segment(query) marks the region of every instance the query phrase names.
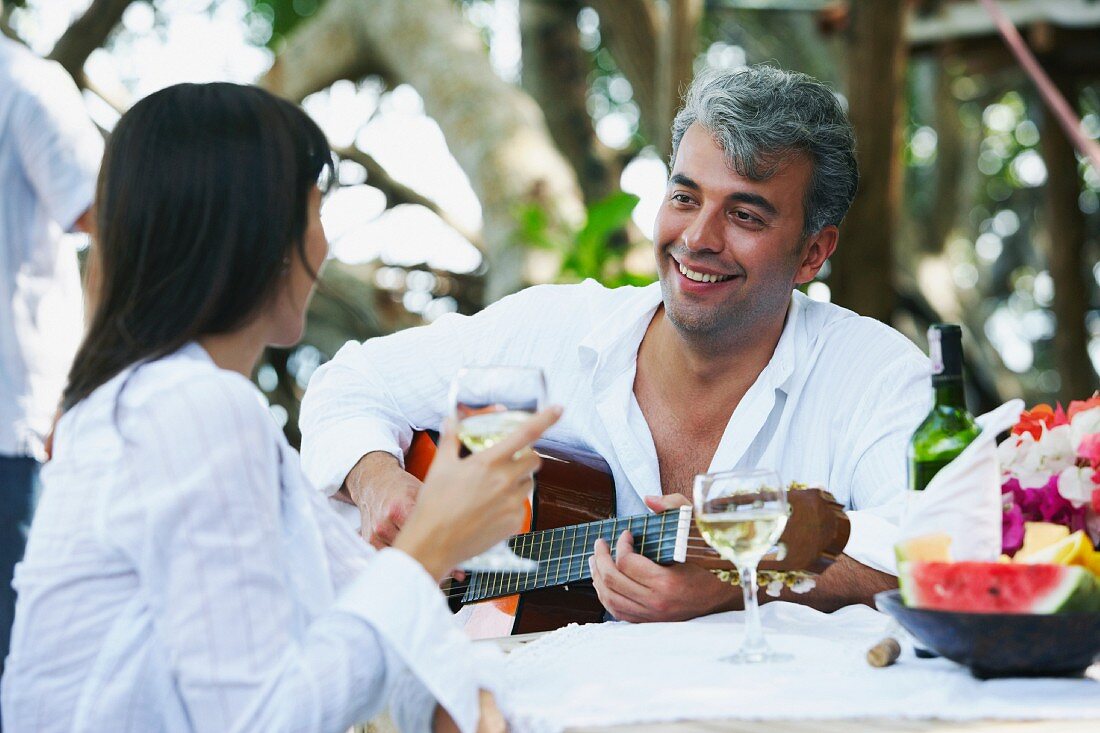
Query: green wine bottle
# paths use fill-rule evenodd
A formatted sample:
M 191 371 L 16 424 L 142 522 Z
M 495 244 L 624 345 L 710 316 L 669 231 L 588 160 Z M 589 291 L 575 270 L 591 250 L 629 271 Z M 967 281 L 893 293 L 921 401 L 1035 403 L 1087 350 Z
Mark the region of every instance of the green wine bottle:
M 934 403 L 930 412 L 914 433 L 910 441 L 908 450 L 910 490 L 922 491 L 941 469 L 960 454 L 980 433 L 980 428 L 967 409 L 963 384 L 961 328 L 953 324 L 933 324 L 928 331 L 929 355 L 933 368 L 932 384 L 934 392 Z

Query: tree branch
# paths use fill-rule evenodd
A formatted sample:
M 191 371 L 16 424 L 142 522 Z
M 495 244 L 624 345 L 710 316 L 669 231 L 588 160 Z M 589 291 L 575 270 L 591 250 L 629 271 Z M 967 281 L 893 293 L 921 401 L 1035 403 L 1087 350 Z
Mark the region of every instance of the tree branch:
M 259 86 L 298 103 L 310 94 L 326 88 L 336 81 L 344 79 L 357 80 L 367 76 L 376 75 L 388 80 L 394 77 L 392 69 L 376 55 L 371 41 L 364 33 L 364 15 L 369 10 L 360 2 L 327 2 L 310 22 L 303 24 L 291 34 L 286 45 L 276 57 L 272 67 L 256 82 Z
M 80 86 L 84 86 L 83 66 L 89 55 L 102 45 L 118 23 L 126 9 L 134 0 L 93 0 L 88 10 L 68 28 L 57 42 L 47 57 L 60 63 Z
M 23 43 L 23 39 L 21 39 L 10 23 L 10 16 L 14 6 L 4 3 L 0 5 L 0 33 L 17 42 Z
M 434 201 L 393 178 L 373 156 L 355 147 L 333 148 L 334 153 L 339 157 L 362 165 L 367 170 L 367 184 L 382 191 L 386 195 L 388 207 L 406 204 L 423 206 L 431 211 L 479 249 L 483 249 L 483 244 L 479 235 L 469 231 L 457 222 Z

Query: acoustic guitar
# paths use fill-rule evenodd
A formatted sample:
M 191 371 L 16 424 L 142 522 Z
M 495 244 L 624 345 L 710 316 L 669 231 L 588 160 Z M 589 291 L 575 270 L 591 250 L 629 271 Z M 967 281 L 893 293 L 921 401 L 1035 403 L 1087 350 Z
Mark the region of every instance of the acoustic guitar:
M 473 572 L 463 582 L 452 582 L 445 590 L 453 611 L 475 603 L 475 609 L 463 611 L 467 633 L 479 638 L 553 630 L 571 623 L 602 622 L 606 613 L 592 585 L 588 561 L 596 538 L 602 538 L 612 545 L 624 529 L 632 532 L 635 551 L 660 564 L 687 562 L 709 569 L 733 569 L 731 565 L 706 544 L 692 521 L 692 508 L 687 506 L 662 512 L 616 517 L 615 488 L 609 467 L 598 455 L 541 444 L 535 450 L 542 458 L 542 467 L 536 475 L 531 515 L 525 532 L 514 536 L 507 542 L 518 555 L 538 561 L 538 569 L 527 573 Z M 787 549 L 784 558 L 765 557 L 759 570 L 824 572 L 843 551 L 849 536 L 849 521 L 840 504 L 824 489 L 809 488 L 788 492 L 791 515 L 779 542 Z M 435 451 L 434 436 L 418 432 L 406 457 L 406 470 L 423 480 Z

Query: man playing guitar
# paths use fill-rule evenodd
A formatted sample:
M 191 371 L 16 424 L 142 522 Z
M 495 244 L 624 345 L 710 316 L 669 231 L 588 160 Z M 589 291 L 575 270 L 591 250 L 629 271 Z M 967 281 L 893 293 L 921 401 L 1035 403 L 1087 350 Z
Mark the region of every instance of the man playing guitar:
M 414 429 L 437 428 L 445 415 L 447 387 L 456 370 L 471 363 L 539 365 L 545 372 L 550 402 L 566 406 L 564 416 L 544 437 L 599 453 L 612 469 L 621 516 L 682 505 L 697 473 L 760 465 L 776 468 L 784 479 L 825 486 L 848 510 L 852 534 L 846 550 L 813 592 L 793 599 L 827 610 L 869 601 L 875 592 L 894 586 L 892 555 L 898 505 L 904 488 L 906 441 L 929 407 L 929 364 L 916 347 L 893 329 L 833 305 L 813 301 L 794 288 L 813 279 L 837 246 L 838 227 L 854 196 L 858 177 L 851 126 L 832 91 L 809 77 L 768 67 L 700 74 L 673 124 L 673 166 L 653 235 L 660 283 L 648 287 L 608 289 L 594 282 L 533 287 L 501 300 L 473 316 L 447 315 L 424 327 L 345 347 L 313 377 L 302 405 L 303 465 L 314 484 L 331 494 L 344 489 L 357 506 L 362 535 L 378 547 L 391 544 L 415 500 L 420 484 L 402 469 Z M 631 536 L 621 535 L 613 557 L 606 542 L 597 541 L 591 570 L 600 599 L 614 617 L 631 621 L 680 620 L 740 606 L 741 593 L 695 565 L 660 566 L 632 551 Z

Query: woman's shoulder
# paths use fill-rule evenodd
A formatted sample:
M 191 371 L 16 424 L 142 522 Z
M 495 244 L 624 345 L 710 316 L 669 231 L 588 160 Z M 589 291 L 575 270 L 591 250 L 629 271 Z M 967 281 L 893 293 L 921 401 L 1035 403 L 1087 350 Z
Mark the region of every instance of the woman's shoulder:
M 274 425 L 258 389 L 241 374 L 219 368 L 198 344 L 192 343 L 167 356 L 131 366 L 97 389 L 67 415 L 64 421 L 94 429 L 107 423 L 128 442 L 141 442 L 153 426 L 166 426 L 179 435 L 202 433 L 209 434 L 231 429 L 236 433 L 267 431 L 269 422 Z

